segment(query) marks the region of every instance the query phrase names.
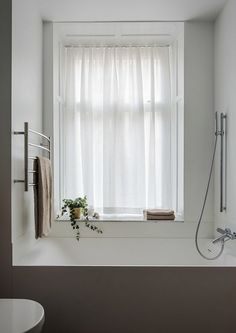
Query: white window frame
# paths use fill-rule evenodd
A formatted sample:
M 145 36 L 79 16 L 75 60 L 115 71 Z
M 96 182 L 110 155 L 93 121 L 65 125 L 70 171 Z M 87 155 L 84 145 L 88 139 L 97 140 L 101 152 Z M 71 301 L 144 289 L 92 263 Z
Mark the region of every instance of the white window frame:
M 99 23 L 51 23 L 44 31 L 44 40 L 48 41 L 45 46 L 44 57 L 46 64 L 51 58 L 52 66 L 53 87 L 51 91 L 53 98 L 50 102 L 53 111 L 53 115 L 44 112 L 44 127 L 49 129 L 47 131 L 53 138 L 53 154 L 54 176 L 54 211 L 56 216 L 60 209 L 62 202 L 65 182 L 64 175 L 63 158 L 62 160 L 64 146 L 63 141 L 62 110 L 62 104 L 61 77 L 63 62 L 63 49 L 65 45 L 78 45 L 85 44 L 93 45 L 100 40 L 102 45 L 130 45 L 134 44 L 145 45 L 149 44 L 162 45 L 167 44 L 171 46 L 173 71 L 172 84 L 174 88 L 172 99 L 172 106 L 171 129 L 172 164 L 173 203 L 176 213 L 176 220 L 183 221 L 184 219 L 184 104 L 184 23 L 178 22 L 103 22 Z M 49 109 L 49 99 L 46 97 L 51 94 L 49 88 L 44 95 L 44 110 Z M 47 69 L 44 79 L 46 83 L 50 74 Z M 53 46 L 49 51 L 49 45 Z

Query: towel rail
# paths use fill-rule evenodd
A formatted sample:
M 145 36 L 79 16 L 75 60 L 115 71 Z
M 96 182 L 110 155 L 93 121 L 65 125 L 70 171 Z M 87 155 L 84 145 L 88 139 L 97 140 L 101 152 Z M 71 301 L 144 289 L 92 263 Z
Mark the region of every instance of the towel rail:
M 35 156 L 29 156 L 29 146 L 36 148 L 42 149 L 42 150 L 47 152 L 48 154 L 49 159 L 50 159 L 51 151 L 51 138 L 41 133 L 36 131 L 29 128 L 28 122 L 24 122 L 24 131 L 14 131 L 14 135 L 24 135 L 24 180 L 19 179 L 15 179 L 13 183 L 24 183 L 24 191 L 28 191 L 29 186 L 35 186 L 38 184 L 36 183 L 30 183 L 29 180 L 29 174 L 36 174 L 38 170 L 29 170 L 29 160 L 35 160 L 38 158 Z M 35 144 L 31 142 L 29 142 L 29 133 L 35 134 L 41 137 L 41 138 L 46 139 L 48 143 L 47 145 L 42 144 Z
M 50 142 L 50 137 L 47 136 L 41 133 L 31 129 L 29 129 L 29 132 L 36 134 L 44 138 L 49 142 Z
M 40 148 L 49 152 L 50 152 L 50 150 L 44 146 L 43 145 L 39 145 L 31 143 L 28 143 L 28 145 L 33 147 Z

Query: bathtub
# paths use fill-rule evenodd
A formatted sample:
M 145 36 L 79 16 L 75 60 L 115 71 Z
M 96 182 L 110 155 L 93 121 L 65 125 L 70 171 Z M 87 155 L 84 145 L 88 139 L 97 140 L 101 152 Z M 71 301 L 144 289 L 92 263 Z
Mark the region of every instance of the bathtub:
M 179 239 L 157 238 L 82 238 L 78 241 L 74 238 L 44 238 L 36 242 L 30 252 L 15 258 L 14 265 L 18 266 L 142 266 L 192 266 L 236 266 L 236 256 L 233 248 L 226 247 L 223 254 L 219 259 L 212 261 L 205 260 L 197 253 L 194 243 L 194 239 Z M 211 239 L 202 239 L 200 243 L 202 248 L 206 251 L 209 244 L 211 244 Z

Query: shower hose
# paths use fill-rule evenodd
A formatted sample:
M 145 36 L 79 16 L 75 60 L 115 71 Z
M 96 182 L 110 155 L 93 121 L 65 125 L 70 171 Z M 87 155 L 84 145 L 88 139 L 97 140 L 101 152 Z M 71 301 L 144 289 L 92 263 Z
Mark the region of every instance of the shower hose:
M 217 254 L 213 257 L 209 257 L 203 254 L 199 247 L 198 238 L 199 231 L 202 220 L 203 215 L 205 208 L 206 203 L 208 195 L 209 189 L 210 184 L 212 176 L 214 163 L 215 159 L 217 144 L 217 134 L 216 132 L 215 139 L 214 148 L 212 160 L 210 170 L 208 181 L 207 185 L 204 199 L 203 204 L 199 218 L 196 230 L 195 237 L 195 242 L 196 248 L 198 252 L 204 259 L 209 260 L 214 260 L 220 257 L 224 249 L 224 241 L 221 242 L 221 247 L 218 254 Z

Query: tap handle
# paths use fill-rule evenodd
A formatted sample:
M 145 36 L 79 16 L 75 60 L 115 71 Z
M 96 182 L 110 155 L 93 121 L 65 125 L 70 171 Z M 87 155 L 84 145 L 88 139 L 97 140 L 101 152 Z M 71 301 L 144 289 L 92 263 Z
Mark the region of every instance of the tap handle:
M 223 235 L 224 234 L 226 234 L 226 228 L 225 230 L 220 228 L 217 228 L 217 232 L 218 232 Z

